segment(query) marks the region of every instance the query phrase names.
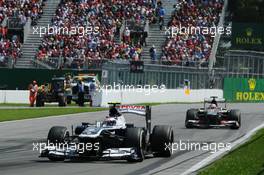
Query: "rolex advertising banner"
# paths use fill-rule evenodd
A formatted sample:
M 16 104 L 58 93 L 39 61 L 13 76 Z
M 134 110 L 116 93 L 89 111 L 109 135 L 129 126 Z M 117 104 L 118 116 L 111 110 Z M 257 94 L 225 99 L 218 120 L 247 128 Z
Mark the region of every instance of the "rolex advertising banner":
M 252 79 L 240 78 L 225 78 L 224 81 L 224 97 L 227 101 L 244 102 L 264 102 L 264 79 L 258 79 L 250 78 Z
M 255 50 L 260 51 L 264 50 L 264 24 L 250 23 L 235 23 L 235 21 L 232 25 L 232 47 L 238 49 Z

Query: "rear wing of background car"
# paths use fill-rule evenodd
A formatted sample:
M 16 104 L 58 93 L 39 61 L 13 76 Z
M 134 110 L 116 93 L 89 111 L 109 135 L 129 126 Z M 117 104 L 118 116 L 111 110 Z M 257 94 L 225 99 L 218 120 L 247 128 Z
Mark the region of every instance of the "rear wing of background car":
M 204 109 L 206 105 L 206 103 L 212 103 L 213 101 L 213 100 L 218 103 L 224 103 L 225 105 L 225 109 L 226 107 L 226 100 L 223 98 L 219 98 L 216 96 L 212 96 L 209 98 L 205 98 L 204 101 Z
M 134 105 L 119 105 L 115 104 L 117 109 L 120 113 L 129 113 L 138 115 L 146 117 L 145 118 L 147 131 L 150 133 L 151 133 L 151 108 L 150 106 Z
M 214 101 L 215 99 L 215 101 L 220 103 L 224 103 L 227 101 L 223 98 L 219 98 L 215 96 L 213 96 L 209 98 L 205 98 L 204 101 L 206 103 L 211 103 L 213 99 Z

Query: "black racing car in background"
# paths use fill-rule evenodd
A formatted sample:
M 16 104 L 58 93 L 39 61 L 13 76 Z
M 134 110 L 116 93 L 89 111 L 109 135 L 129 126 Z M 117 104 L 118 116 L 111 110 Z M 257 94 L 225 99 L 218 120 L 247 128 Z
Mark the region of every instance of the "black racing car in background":
M 221 127 L 229 127 L 232 129 L 239 129 L 241 125 L 241 114 L 240 110 L 236 109 L 227 110 L 226 103 L 225 99 L 218 99 L 218 97 L 210 97 L 210 99 L 205 99 L 204 102 L 204 106 L 203 108 L 195 109 L 189 109 L 186 114 L 185 124 L 186 128 L 192 128 L 196 127 L 200 128 Z M 222 105 L 223 107 L 219 106 Z

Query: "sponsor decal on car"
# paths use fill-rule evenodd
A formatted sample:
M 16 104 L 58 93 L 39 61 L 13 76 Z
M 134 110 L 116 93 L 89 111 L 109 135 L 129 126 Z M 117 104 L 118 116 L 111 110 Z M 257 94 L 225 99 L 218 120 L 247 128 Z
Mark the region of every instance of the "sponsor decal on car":
M 146 108 L 145 106 L 135 105 L 121 105 L 117 107 L 119 111 L 119 112 L 124 113 L 135 113 L 143 115 L 147 114 L 146 113 Z

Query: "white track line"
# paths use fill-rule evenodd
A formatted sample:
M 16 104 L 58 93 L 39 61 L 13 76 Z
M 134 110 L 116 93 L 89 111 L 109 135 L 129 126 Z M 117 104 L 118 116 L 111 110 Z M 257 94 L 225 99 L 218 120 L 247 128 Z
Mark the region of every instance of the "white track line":
M 204 167 L 222 156 L 230 151 L 228 150 L 223 149 L 211 155 L 204 159 L 200 162 L 196 164 L 189 169 L 182 173 L 181 175 L 186 175 L 194 173 L 200 169 Z M 245 142 L 253 135 L 259 130 L 263 128 L 264 128 L 264 123 L 262 123 L 262 124 L 258 126 L 250 131 L 245 135 L 232 143 L 231 144 L 231 150 L 233 150 L 243 143 Z

